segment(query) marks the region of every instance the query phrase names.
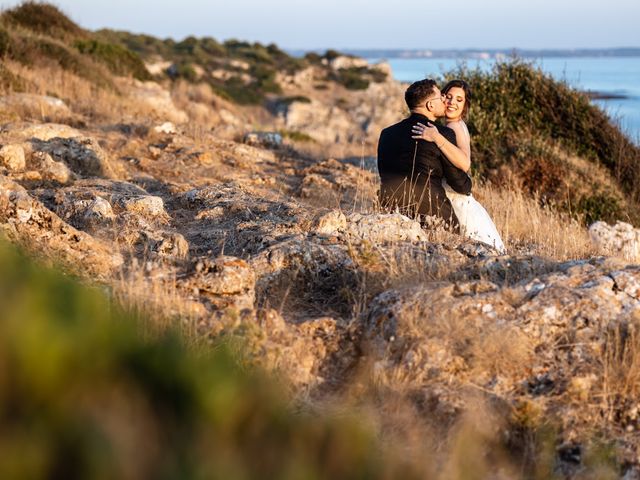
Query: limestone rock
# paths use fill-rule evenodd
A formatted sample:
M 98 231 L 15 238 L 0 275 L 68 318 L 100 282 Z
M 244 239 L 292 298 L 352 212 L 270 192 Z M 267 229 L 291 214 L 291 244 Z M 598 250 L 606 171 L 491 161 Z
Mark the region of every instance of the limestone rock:
M 122 255 L 113 251 L 113 247 L 98 240 L 66 223 L 37 200 L 30 196 L 22 187 L 11 181 L 0 177 L 0 229 L 4 231 L 9 239 L 20 244 L 25 248 L 78 274 L 94 279 L 106 279 L 115 273 L 123 263 Z
M 18 133 L 23 140 L 38 139 L 36 140 L 47 141 L 56 138 L 74 138 L 83 136 L 80 131 L 67 125 L 52 123 L 45 123 L 41 124 L 24 124 L 10 125 L 6 128 L 13 133 Z
M 592 224 L 589 228 L 589 234 L 594 246 L 604 254 L 613 255 L 618 255 L 633 261 L 640 261 L 640 229 L 636 229 L 630 224 L 623 222 L 617 222 L 615 225 L 611 226 L 604 222 L 599 221 Z
M 238 310 L 253 308 L 255 299 L 255 274 L 247 262 L 235 257 L 222 256 L 215 258 L 206 258 L 196 261 L 188 277 L 180 281 L 180 285 L 195 292 L 201 297 L 205 298 L 215 309 L 234 308 Z
M 347 69 L 354 68 L 362 68 L 370 66 L 366 59 L 359 57 L 354 57 L 341 55 L 332 59 L 328 62 L 330 66 L 333 70 Z
M 140 241 L 152 252 L 162 257 L 179 259 L 183 259 L 187 257 L 189 250 L 189 245 L 184 236 L 176 232 L 142 230 L 140 233 Z
M 45 141 L 33 140 L 32 145 L 35 152 L 43 152 L 48 154 L 56 160 L 64 162 L 71 170 L 80 175 L 85 176 L 93 176 L 107 178 L 116 178 L 116 172 L 114 167 L 106 152 L 100 146 L 96 140 L 91 138 L 61 138 L 57 137 Z
M 264 305 L 260 306 L 280 306 L 288 302 L 295 304 L 300 303 L 317 308 L 322 308 L 336 315 L 345 315 L 351 310 L 354 299 L 353 290 L 358 280 L 358 270 L 346 246 L 338 244 L 325 244 L 300 235 L 269 246 L 250 258 L 249 262 L 256 275 L 256 289 Z
M 337 235 L 342 232 L 344 232 L 347 227 L 347 218 L 341 210 L 332 210 L 322 214 L 314 220 L 314 232 L 321 235 Z
M 167 219 L 168 215 L 166 212 L 162 198 L 150 195 L 128 196 L 124 196 L 114 195 L 114 202 L 118 207 L 127 212 L 141 216 L 145 218 L 156 219 Z
M 181 205 L 194 214 L 194 222 L 189 225 L 192 234 L 186 238 L 193 244 L 200 244 L 202 248 L 212 249 L 216 254 L 221 252 L 221 246 L 226 253 L 241 256 L 252 255 L 293 235 L 300 235 L 306 230 L 308 222 L 300 205 L 293 201 L 285 201 L 274 198 L 267 198 L 251 192 L 235 183 L 229 182 L 190 190 L 181 195 Z M 227 236 L 233 241 L 224 241 Z
M 378 185 L 377 174 L 364 170 L 349 163 L 342 162 L 332 158 L 306 168 L 302 172 L 303 177 L 299 189 L 299 196 L 315 204 L 325 206 L 340 206 L 344 208 L 353 209 L 354 204 L 363 205 L 363 198 L 371 199 L 375 194 Z M 366 200 L 365 206 L 370 206 L 370 200 Z
M 10 144 L 0 147 L 0 165 L 6 167 L 10 172 L 15 172 L 24 170 L 26 165 L 25 158 L 25 153 L 23 147 L 20 145 L 13 145 Z
M 176 134 L 177 132 L 176 126 L 171 122 L 164 122 L 164 123 L 157 125 L 153 128 L 154 132 L 162 134 Z
M 354 213 L 347 217 L 346 233 L 355 239 L 367 241 L 373 243 L 408 241 L 413 242 L 426 240 L 427 236 L 418 222 L 398 213 L 392 214 L 370 214 L 366 215 Z
M 384 292 L 373 301 L 363 318 L 363 348 L 374 358 L 411 375 L 415 386 L 422 385 L 428 379 L 450 382 L 455 379 L 461 383 L 471 373 L 465 359 L 473 354 L 473 348 L 487 349 L 494 348 L 507 358 L 512 354 L 515 359 L 506 360 L 498 370 L 514 380 L 526 375 L 530 357 L 535 350 L 538 361 L 550 361 L 570 378 L 575 370 L 584 376 L 603 373 L 597 367 L 605 340 L 611 328 L 618 328 L 640 315 L 640 267 L 629 266 L 617 271 L 595 261 L 558 264 L 555 271 L 526 280 L 506 289 L 488 280 L 474 280 L 455 283 L 437 282 Z M 565 345 L 560 353 L 556 348 L 559 344 Z M 508 391 L 508 381 L 502 386 Z M 586 389 L 580 387 L 583 396 Z
M 47 180 L 65 184 L 69 182 L 72 177 L 72 173 L 65 163 L 59 161 L 55 161 L 48 153 L 40 151 L 38 152 L 34 152 L 30 160 L 35 164 L 35 168 L 40 172 L 43 180 Z
M 244 135 L 243 141 L 244 143 L 255 146 L 261 146 L 265 147 L 270 148 L 278 147 L 282 145 L 282 135 L 276 132 L 251 132 Z
M 128 92 L 135 100 L 144 104 L 155 112 L 158 116 L 174 123 L 184 123 L 188 121 L 188 117 L 186 113 L 176 107 L 172 100 L 170 92 L 157 83 L 150 81 L 143 82 L 136 80 L 129 86 Z

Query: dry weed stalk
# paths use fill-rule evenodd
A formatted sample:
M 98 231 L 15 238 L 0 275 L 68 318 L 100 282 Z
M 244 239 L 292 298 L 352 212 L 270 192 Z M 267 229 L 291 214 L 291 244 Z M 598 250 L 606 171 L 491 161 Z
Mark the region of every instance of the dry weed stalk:
M 640 332 L 638 332 L 638 318 L 634 318 L 632 322 L 623 322 L 607 330 L 604 342 L 602 381 L 602 398 L 606 415 L 607 421 L 626 421 L 622 418 L 616 418 L 622 409 L 633 408 L 637 410 L 638 406 L 630 404 L 636 402 L 640 393 Z

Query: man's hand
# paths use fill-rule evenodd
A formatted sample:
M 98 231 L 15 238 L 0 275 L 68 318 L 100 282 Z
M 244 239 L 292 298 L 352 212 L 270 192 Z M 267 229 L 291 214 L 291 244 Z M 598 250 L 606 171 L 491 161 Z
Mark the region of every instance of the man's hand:
M 421 123 L 418 123 L 412 127 L 412 139 L 422 139 L 426 141 L 438 143 L 439 138 L 440 134 L 437 128 L 433 125 L 425 125 Z

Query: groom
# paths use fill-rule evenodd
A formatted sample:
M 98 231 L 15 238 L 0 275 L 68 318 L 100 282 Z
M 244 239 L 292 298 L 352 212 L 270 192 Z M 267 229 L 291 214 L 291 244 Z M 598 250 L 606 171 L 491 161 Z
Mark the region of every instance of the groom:
M 434 123 L 436 119 L 445 116 L 445 107 L 441 93 L 434 80 L 428 79 L 412 83 L 405 92 L 405 100 L 411 112 L 411 116 L 396 124 L 385 128 L 381 133 L 378 145 L 378 169 L 381 181 L 380 200 L 383 209 L 390 211 L 397 209 L 401 212 L 412 217 L 418 216 L 423 226 L 429 221 L 428 217 L 438 217 L 445 221 L 446 226 L 455 232 L 459 232 L 459 224 L 442 184 L 443 177 L 452 189 L 459 193 L 468 195 L 471 191 L 471 179 L 466 173 L 453 165 L 441 152 L 436 143 L 412 139 L 412 127 L 418 123 L 435 125 L 443 136 L 455 145 L 455 133 L 450 128 Z

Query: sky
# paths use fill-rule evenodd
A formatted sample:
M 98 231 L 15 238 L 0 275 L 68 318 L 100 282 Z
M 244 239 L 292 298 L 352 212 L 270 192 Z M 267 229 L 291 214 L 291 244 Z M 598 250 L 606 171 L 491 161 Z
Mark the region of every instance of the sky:
M 402 49 L 495 48 L 579 48 L 640 47 L 640 0 L 477 0 L 458 0 L 434 3 L 426 0 L 254 0 L 55 0 L 51 1 L 82 26 L 89 29 L 110 28 L 148 34 L 162 38 L 171 37 L 178 40 L 190 35 L 214 37 L 218 40 L 235 39 L 277 44 L 287 49 L 364 48 Z M 5 8 L 19 4 L 14 0 L 0 0 L 0 5 Z

